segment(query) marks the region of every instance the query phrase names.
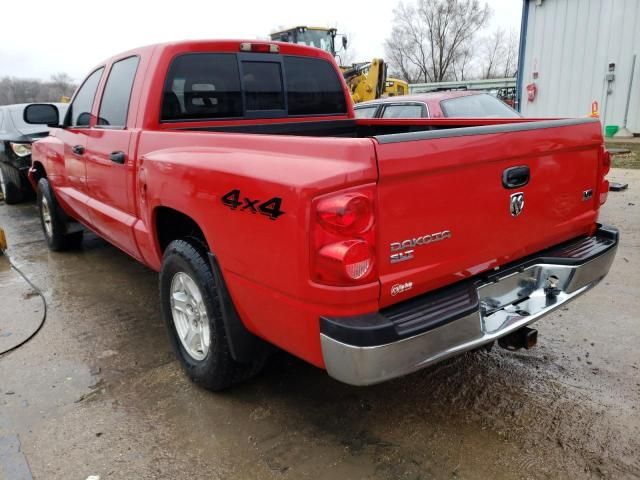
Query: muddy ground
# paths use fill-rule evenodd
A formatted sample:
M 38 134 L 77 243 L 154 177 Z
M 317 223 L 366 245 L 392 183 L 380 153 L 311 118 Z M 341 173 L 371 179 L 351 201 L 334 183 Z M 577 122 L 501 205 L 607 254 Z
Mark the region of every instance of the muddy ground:
M 600 220 L 620 226 L 623 240 L 609 277 L 596 289 L 538 323 L 540 345 L 532 351 L 508 352 L 496 347 L 489 353 L 469 353 L 404 378 L 364 389 L 341 385 L 319 370 L 283 353 L 277 354 L 259 378 L 224 394 L 208 393 L 187 381 L 171 351 L 159 313 L 156 275 L 93 235 L 87 235 L 81 252 L 49 253 L 45 248 L 34 205 L 0 206 L 0 224 L 8 233 L 11 259 L 44 291 L 49 311 L 43 330 L 28 344 L 0 360 L 0 476 L 10 457 L 2 452 L 2 439 L 19 439 L 21 446 L 12 452 L 27 462 L 35 479 L 84 479 L 91 474 L 106 479 L 190 478 L 233 479 L 395 479 L 640 478 L 640 170 L 615 169 L 609 178 L 630 183 L 628 192 L 611 193 Z M 36 325 L 42 313 L 42 303 L 0 256 L 0 346 L 27 325 Z

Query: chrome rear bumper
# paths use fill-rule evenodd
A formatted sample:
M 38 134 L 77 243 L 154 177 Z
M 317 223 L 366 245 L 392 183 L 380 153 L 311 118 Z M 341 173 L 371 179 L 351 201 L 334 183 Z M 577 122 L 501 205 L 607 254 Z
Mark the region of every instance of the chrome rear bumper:
M 425 295 L 382 311 L 357 317 L 321 319 L 321 343 L 326 369 L 331 376 L 345 383 L 356 385 L 374 384 L 410 373 L 455 355 L 491 342 L 531 323 L 567 303 L 599 283 L 607 274 L 617 251 L 618 233 L 615 228 L 601 226 L 593 237 L 579 239 L 542 252 L 485 277 L 472 279 L 448 289 Z

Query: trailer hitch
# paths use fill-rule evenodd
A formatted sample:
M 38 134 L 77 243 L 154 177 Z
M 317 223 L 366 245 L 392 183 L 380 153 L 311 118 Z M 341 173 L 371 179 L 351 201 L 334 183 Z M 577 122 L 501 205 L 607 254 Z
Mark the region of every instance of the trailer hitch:
M 537 345 L 538 330 L 534 329 L 525 326 L 503 337 L 498 340 L 500 347 L 510 350 L 518 350 L 522 348 L 530 349 Z

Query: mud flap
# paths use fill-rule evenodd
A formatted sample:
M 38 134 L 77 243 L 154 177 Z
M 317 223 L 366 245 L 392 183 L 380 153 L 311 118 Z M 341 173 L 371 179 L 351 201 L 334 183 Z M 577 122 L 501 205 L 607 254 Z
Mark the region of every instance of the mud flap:
M 216 283 L 216 287 L 218 296 L 221 300 L 221 311 L 224 323 L 225 330 L 233 359 L 238 362 L 244 364 L 248 364 L 260 357 L 268 354 L 271 346 L 247 330 L 241 320 L 237 312 L 227 289 L 220 267 L 214 254 L 209 251 L 208 255 Z

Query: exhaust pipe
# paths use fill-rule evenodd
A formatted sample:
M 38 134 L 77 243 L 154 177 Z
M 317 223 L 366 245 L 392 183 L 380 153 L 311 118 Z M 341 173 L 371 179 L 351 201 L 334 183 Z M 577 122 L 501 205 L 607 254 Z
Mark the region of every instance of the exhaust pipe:
M 535 347 L 537 343 L 538 330 L 527 327 L 523 327 L 499 339 L 498 344 L 503 348 L 510 350 L 518 350 L 522 348 L 529 349 Z

